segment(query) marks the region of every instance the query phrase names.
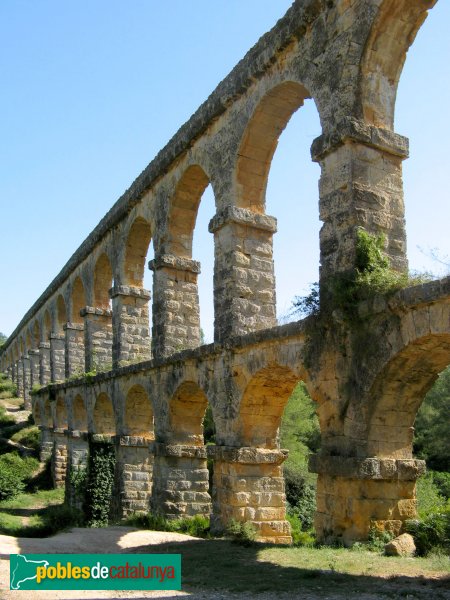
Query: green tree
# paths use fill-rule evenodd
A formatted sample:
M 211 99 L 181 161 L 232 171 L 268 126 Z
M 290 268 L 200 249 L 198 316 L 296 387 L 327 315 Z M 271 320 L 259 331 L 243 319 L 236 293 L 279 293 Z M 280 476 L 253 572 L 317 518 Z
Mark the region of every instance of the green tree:
M 450 365 L 439 375 L 436 382 L 426 396 L 416 417 L 415 430 L 414 449 L 416 456 L 426 460 L 429 468 L 438 471 L 450 471 L 450 369 Z
M 7 336 L 1 332 L 0 333 L 0 349 L 3 346 L 7 339 Z

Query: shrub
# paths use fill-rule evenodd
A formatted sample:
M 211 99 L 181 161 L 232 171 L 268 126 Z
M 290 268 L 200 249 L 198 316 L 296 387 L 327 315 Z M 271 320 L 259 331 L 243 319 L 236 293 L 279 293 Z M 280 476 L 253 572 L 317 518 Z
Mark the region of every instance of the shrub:
M 115 467 L 115 453 L 113 445 L 108 442 L 91 442 L 89 448 L 88 474 L 85 498 L 85 509 L 87 517 L 87 522 L 90 527 L 99 527 L 106 526 L 108 523 L 113 492 L 114 475 Z
M 9 425 L 15 423 L 15 421 L 13 417 L 7 413 L 7 412 L 3 406 L 0 406 L 0 425 Z
M 180 519 L 168 519 L 161 515 L 157 515 L 150 513 L 137 513 L 128 517 L 126 521 L 129 525 L 156 531 L 165 531 L 182 533 L 196 537 L 209 537 L 210 527 L 209 517 L 201 515 L 197 515 Z
M 310 530 L 313 526 L 316 507 L 316 499 L 315 486 L 305 480 L 304 476 L 300 472 L 293 469 L 289 469 L 285 468 L 284 472 L 286 489 L 286 497 L 288 504 L 288 514 L 298 519 L 301 523 L 301 529 L 304 531 Z
M 445 498 L 440 494 L 440 490 L 434 480 L 434 472 L 429 472 L 418 479 L 416 489 L 416 493 L 418 504 L 418 509 L 419 517 L 422 519 L 429 515 L 438 513 L 444 510 L 446 503 Z
M 13 434 L 11 438 L 12 441 L 19 443 L 29 448 L 32 448 L 38 454 L 40 447 L 40 430 L 35 426 L 22 429 Z
M 31 477 L 32 473 L 36 470 L 39 464 L 37 460 L 30 457 L 22 459 L 15 453 L 11 453 L 0 456 L 0 500 L 6 500 L 12 498 L 22 492 L 25 488 L 27 480 Z
M 416 547 L 416 553 L 420 556 L 424 556 L 428 554 L 432 551 L 442 551 L 450 556 L 450 506 L 439 512 L 430 514 L 421 520 L 413 520 L 407 521 L 405 525 L 407 532 L 413 536 Z
M 245 546 L 249 546 L 253 544 L 256 540 L 257 532 L 256 527 L 250 522 L 240 522 L 232 518 L 227 525 L 226 532 L 232 539 L 235 542 Z
M 310 533 L 303 530 L 303 523 L 299 516 L 294 512 L 288 511 L 286 516 L 291 526 L 291 533 L 294 546 L 305 546 L 310 547 L 314 546 L 315 542 L 314 536 Z

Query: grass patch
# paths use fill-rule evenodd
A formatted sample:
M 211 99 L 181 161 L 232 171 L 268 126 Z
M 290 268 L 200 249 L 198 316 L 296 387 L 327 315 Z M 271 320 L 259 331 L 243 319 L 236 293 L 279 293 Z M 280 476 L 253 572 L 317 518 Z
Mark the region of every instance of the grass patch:
M 189 518 L 175 519 L 168 519 L 159 515 L 137 513 L 126 518 L 126 524 L 135 527 L 157 531 L 175 532 L 198 537 L 206 538 L 210 536 L 210 523 L 208 518 L 200 515 Z
M 38 427 L 34 426 L 24 427 L 24 428 L 17 431 L 12 435 L 10 439 L 15 442 L 19 443 L 34 450 L 38 454 L 40 447 L 40 431 Z
M 402 589 L 411 593 L 418 588 L 431 598 L 441 598 L 440 590 L 444 591 L 449 582 L 446 577 L 450 572 L 450 562 L 441 556 L 412 559 L 384 557 L 361 549 L 356 551 L 326 547 L 320 548 L 302 548 L 263 546 L 256 544 L 247 547 L 234 544 L 231 540 L 215 539 L 163 544 L 158 546 L 158 553 L 181 553 L 183 564 L 183 587 L 206 590 L 226 590 L 234 592 L 262 592 L 266 591 L 281 592 L 291 592 L 295 590 L 299 597 L 306 592 L 317 593 L 319 598 L 339 594 L 344 598 L 355 597 L 367 591 L 376 591 L 395 599 L 395 590 L 399 595 Z M 155 547 L 133 548 L 132 553 L 149 553 L 155 551 Z

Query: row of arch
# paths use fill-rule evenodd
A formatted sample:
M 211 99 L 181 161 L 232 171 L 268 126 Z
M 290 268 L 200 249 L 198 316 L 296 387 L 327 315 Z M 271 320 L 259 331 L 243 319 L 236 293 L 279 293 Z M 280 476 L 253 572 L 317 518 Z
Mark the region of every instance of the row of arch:
M 265 213 L 265 192 L 272 158 L 280 135 L 293 113 L 310 97 L 314 100 L 325 132 L 332 129 L 333 116 L 328 91 L 321 89 L 321 80 L 297 65 L 295 51 L 279 64 L 275 62 L 267 71 L 265 79 L 258 81 L 229 108 L 223 127 L 233 128 L 232 134 L 225 134 L 226 151 L 214 152 L 214 135 L 207 140 L 203 139 L 151 190 L 144 193 L 141 200 L 120 223 L 110 228 L 87 258 L 75 267 L 57 292 L 44 303 L 6 346 L 5 362 L 7 366 L 48 340 L 49 335 L 61 332 L 66 323 L 84 324 L 80 313 L 86 306 L 106 310 L 111 309 L 109 290 L 115 286 L 129 286 L 142 288 L 147 252 L 152 239 L 156 258 L 167 255 L 181 259 L 192 259 L 192 240 L 200 199 L 209 183 L 213 188 L 218 212 L 230 205 L 258 216 Z M 392 2 L 386 1 L 382 3 L 367 35 L 367 45 L 361 58 L 361 67 L 366 76 L 353 81 L 354 92 L 363 104 L 355 116 L 370 124 L 392 129 L 396 91 L 406 51 L 432 2 L 401 2 L 393 11 Z M 276 324 L 273 314 L 268 320 L 249 319 L 244 329 L 248 331 Z M 216 244 L 216 271 L 218 280 L 226 258 L 218 256 L 223 249 L 218 240 Z M 158 335 L 154 354 L 173 352 L 173 344 L 167 346 Z M 186 344 L 197 344 L 201 334 L 192 337 L 192 331 L 185 331 Z M 216 313 L 216 339 L 221 338 L 220 321 L 229 318 Z M 232 292 L 239 298 L 242 291 L 237 284 Z M 160 310 L 161 302 L 156 290 L 157 303 L 153 312 Z M 301 3 L 297 2 L 293 10 L 301 10 Z M 265 241 L 272 242 L 270 233 Z M 219 143 L 224 143 L 222 131 Z M 344 79 L 352 74 L 345 72 Z

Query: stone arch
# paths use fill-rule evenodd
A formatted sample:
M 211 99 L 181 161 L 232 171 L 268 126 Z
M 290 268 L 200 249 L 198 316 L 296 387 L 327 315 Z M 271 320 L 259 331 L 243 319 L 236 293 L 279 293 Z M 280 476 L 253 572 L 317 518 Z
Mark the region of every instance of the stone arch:
M 49 428 L 53 428 L 53 421 L 51 409 L 51 405 L 49 399 L 46 399 L 44 402 L 43 416 L 42 421 L 42 425 Z
M 199 204 L 204 191 L 210 182 L 208 177 L 200 165 L 191 165 L 184 173 L 177 185 L 171 203 L 168 227 L 168 239 L 166 249 L 168 253 L 184 258 L 192 258 L 192 249 L 193 235 Z
M 38 348 L 40 344 L 41 338 L 41 329 L 38 320 L 36 319 L 33 326 L 32 333 L 32 347 L 34 348 Z
M 55 428 L 66 429 L 68 428 L 68 422 L 67 409 L 65 401 L 63 397 L 58 397 L 55 404 Z
M 62 331 L 63 327 L 68 321 L 66 303 L 62 295 L 60 294 L 57 299 L 56 308 L 56 324 L 58 328 L 58 332 Z
M 450 362 L 450 332 L 427 335 L 413 341 L 396 354 L 384 367 L 375 380 L 369 394 L 371 408 L 368 415 L 367 446 L 367 455 L 382 458 L 412 458 L 413 427 L 416 416 L 424 397 L 436 380 L 438 375 Z
M 384 0 L 379 9 L 378 16 L 372 27 L 371 33 L 367 42 L 362 62 L 362 110 L 365 121 L 380 127 L 393 129 L 395 103 L 398 83 L 408 50 L 427 15 L 427 10 L 433 7 L 437 0 Z
M 237 172 L 237 206 L 259 213 L 265 213 L 265 194 L 272 158 L 276 149 L 278 139 L 293 113 L 303 104 L 304 100 L 311 97 L 305 87 L 295 81 L 286 81 L 276 86 L 266 93 L 257 106 L 245 130 L 238 153 Z
M 290 396 L 299 378 L 290 368 L 276 364 L 272 364 L 262 369 L 255 374 L 246 386 L 241 402 L 239 413 L 240 431 L 240 441 L 243 446 L 252 446 L 275 449 L 279 447 L 278 435 L 282 414 Z
M 125 401 L 124 429 L 125 435 L 140 436 L 147 438 L 154 439 L 154 419 L 153 412 L 149 396 L 145 390 L 141 385 L 133 385 L 128 392 Z
M 80 311 L 86 306 L 86 302 L 85 289 L 81 277 L 78 276 L 73 283 L 71 294 L 71 322 L 81 324 L 83 323 L 83 319 L 80 314 Z
M 102 392 L 98 396 L 96 400 L 93 413 L 94 425 L 94 432 L 100 434 L 115 435 L 116 429 L 115 416 L 112 402 L 106 393 Z
M 32 349 L 32 337 L 30 333 L 30 331 L 26 331 L 25 338 L 24 350 L 27 355 L 28 350 Z
M 44 314 L 42 329 L 42 338 L 44 341 L 48 341 L 49 336 L 51 333 L 52 326 L 51 325 L 51 319 L 49 311 L 47 309 Z
M 109 291 L 112 286 L 113 277 L 111 264 L 108 256 L 106 253 L 102 253 L 95 264 L 94 273 L 94 301 L 95 307 L 106 309 L 108 309 L 110 305 Z
M 206 395 L 196 382 L 190 381 L 186 381 L 179 386 L 170 400 L 169 411 L 169 416 L 172 440 L 176 443 L 186 445 L 203 446 L 204 442 L 203 433 L 203 422 L 208 404 L 208 400 Z
M 87 431 L 88 427 L 88 423 L 86 407 L 82 397 L 78 394 L 73 400 L 72 409 L 72 429 L 78 431 Z
M 43 421 L 43 417 L 41 408 L 41 404 L 39 400 L 36 400 L 33 404 L 33 411 L 32 409 L 33 417 L 36 426 L 44 425 Z
M 125 255 L 124 274 L 125 284 L 139 287 L 143 287 L 144 272 L 146 264 L 146 258 L 151 239 L 151 228 L 149 223 L 142 217 L 138 217 L 134 221 L 129 230 L 126 243 Z

